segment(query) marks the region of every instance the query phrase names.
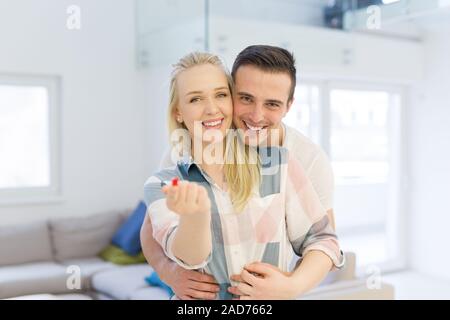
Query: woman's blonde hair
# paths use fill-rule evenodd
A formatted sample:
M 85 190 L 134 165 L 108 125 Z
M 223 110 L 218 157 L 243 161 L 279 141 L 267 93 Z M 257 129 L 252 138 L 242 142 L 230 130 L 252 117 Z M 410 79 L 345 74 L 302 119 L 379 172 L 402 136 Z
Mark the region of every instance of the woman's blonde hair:
M 260 165 L 256 150 L 244 144 L 242 137 L 238 134 L 234 134 L 234 130 L 229 130 L 225 138 L 225 156 L 224 173 L 233 205 L 234 209 L 238 212 L 241 212 L 254 192 L 256 187 L 259 187 L 260 179 Z M 169 136 L 177 129 L 187 129 L 184 123 L 180 123 L 175 119 L 175 115 L 179 102 L 177 82 L 177 76 L 183 71 L 198 65 L 210 64 L 221 68 L 226 75 L 229 89 L 231 94 L 233 89 L 233 82 L 231 76 L 219 57 L 210 53 L 194 52 L 186 55 L 173 65 L 173 69 L 170 83 L 169 100 L 168 120 Z

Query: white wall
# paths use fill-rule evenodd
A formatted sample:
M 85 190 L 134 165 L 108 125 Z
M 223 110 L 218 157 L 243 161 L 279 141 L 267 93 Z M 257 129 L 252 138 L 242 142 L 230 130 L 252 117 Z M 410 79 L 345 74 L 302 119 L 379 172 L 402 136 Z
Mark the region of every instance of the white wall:
M 82 0 L 73 1 L 59 0 L 18 0 L 12 1 L 0 0 L 0 73 L 52 75 L 60 75 L 62 80 L 61 140 L 62 148 L 62 178 L 63 202 L 49 204 L 0 207 L 0 224 L 18 223 L 55 216 L 82 215 L 107 210 L 133 207 L 141 196 L 143 184 L 152 170 L 147 162 L 151 150 L 145 149 L 151 138 L 147 136 L 145 131 L 147 111 L 143 101 L 143 88 L 142 75 L 135 69 L 135 34 L 134 1 Z M 82 30 L 70 31 L 66 28 L 67 7 L 75 3 L 81 7 Z
M 411 108 L 408 112 L 408 126 L 409 152 L 407 157 L 410 165 L 409 174 L 411 176 L 409 198 L 409 208 L 407 216 L 409 222 L 409 243 L 411 266 L 419 271 L 441 278 L 450 279 L 450 259 L 448 243 L 449 243 L 450 207 L 448 203 L 450 195 L 450 62 L 448 58 L 450 54 L 450 28 L 435 28 L 434 32 L 430 33 L 425 44 L 425 52 L 426 72 L 425 81 L 414 88 L 411 100 Z
M 143 78 L 143 85 L 145 88 L 149 88 L 145 93 L 145 100 L 148 101 L 147 112 L 148 112 L 146 128 L 145 129 L 145 135 L 150 138 L 148 141 L 149 149 L 150 153 L 147 158 L 146 168 L 150 169 L 149 174 L 153 173 L 154 168 L 159 167 L 163 152 L 166 152 L 169 146 L 169 137 L 167 128 L 168 120 L 167 113 L 168 107 L 170 74 L 171 74 L 172 69 L 170 65 L 165 65 L 163 66 L 155 66 L 145 71 Z

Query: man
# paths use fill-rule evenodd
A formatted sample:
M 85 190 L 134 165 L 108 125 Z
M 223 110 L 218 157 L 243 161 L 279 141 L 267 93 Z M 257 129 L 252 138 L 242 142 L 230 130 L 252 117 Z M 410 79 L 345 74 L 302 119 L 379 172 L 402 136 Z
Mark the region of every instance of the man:
M 278 47 L 257 45 L 248 47 L 237 56 L 232 69 L 232 76 L 235 84 L 233 96 L 234 112 L 233 121 L 236 127 L 243 130 L 250 135 L 258 137 L 260 143 L 267 138 L 266 145 L 280 145 L 287 148 L 294 157 L 301 163 L 334 227 L 334 217 L 332 203 L 334 184 L 331 165 L 325 153 L 320 148 L 299 132 L 283 124 L 282 119 L 290 109 L 293 103 L 296 84 L 296 72 L 294 56 L 286 50 Z M 151 223 L 147 214 L 141 230 L 141 240 L 143 251 L 149 263 L 159 275 L 162 281 L 166 282 L 181 299 L 214 299 L 219 289 L 213 277 L 196 271 L 186 270 L 167 258 L 159 244 L 153 239 Z M 311 255 L 307 254 L 298 266 L 308 272 L 308 269 L 320 266 L 326 269 L 328 264 L 325 259 L 312 250 Z M 253 268 L 267 280 L 267 289 L 271 281 L 275 281 L 280 275 L 281 271 L 261 263 L 253 263 Z M 315 287 L 322 279 L 305 279 L 305 291 Z M 249 288 L 243 285 L 240 291 L 238 287 L 231 287 L 230 292 L 239 296 L 245 296 L 247 292 L 242 292 L 242 288 Z M 245 283 L 240 275 L 233 275 L 232 280 Z M 163 167 L 172 165 L 167 159 L 163 161 Z M 266 283 L 262 282 L 260 290 L 264 290 Z

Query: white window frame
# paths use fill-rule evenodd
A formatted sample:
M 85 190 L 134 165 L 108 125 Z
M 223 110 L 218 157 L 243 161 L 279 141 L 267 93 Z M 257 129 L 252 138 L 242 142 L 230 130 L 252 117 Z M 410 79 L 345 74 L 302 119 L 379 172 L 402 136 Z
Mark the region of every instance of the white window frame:
M 406 121 L 405 111 L 407 103 L 406 99 L 408 91 L 406 85 L 362 80 L 333 79 L 329 80 L 321 77 L 310 76 L 300 76 L 300 80 L 297 85 L 310 85 L 317 86 L 319 90 L 319 139 L 321 146 L 326 153 L 330 155 L 331 122 L 330 101 L 331 90 L 336 89 L 370 91 L 382 91 L 399 95 L 401 100 L 398 117 L 400 121 L 397 128 L 394 140 L 396 144 L 390 148 L 398 151 L 393 156 L 391 163 L 394 168 L 395 175 L 393 179 L 389 195 L 394 207 L 396 214 L 387 216 L 386 226 L 387 226 L 386 234 L 388 243 L 396 243 L 394 254 L 395 258 L 376 265 L 382 273 L 388 273 L 406 269 L 408 265 L 407 228 L 407 220 L 406 213 L 407 207 L 406 203 L 408 188 L 409 173 L 406 161 L 407 148 L 406 131 L 405 125 Z M 356 271 L 359 276 L 365 276 L 366 270 L 360 268 Z M 339 227 L 339 212 L 335 212 L 337 227 Z
M 0 85 L 25 86 L 37 86 L 46 88 L 48 93 L 49 113 L 49 145 L 50 177 L 50 185 L 46 187 L 0 188 L 0 206 L 5 206 L 40 203 L 49 203 L 62 201 L 61 163 L 61 147 L 60 143 L 61 129 L 61 120 L 60 116 L 61 108 L 61 80 L 59 76 L 22 75 L 0 74 Z

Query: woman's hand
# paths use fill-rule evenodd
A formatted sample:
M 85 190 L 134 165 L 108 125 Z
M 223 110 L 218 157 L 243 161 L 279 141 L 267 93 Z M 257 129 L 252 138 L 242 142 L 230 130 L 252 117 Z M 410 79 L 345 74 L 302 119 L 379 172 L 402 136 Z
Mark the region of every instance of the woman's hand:
M 240 300 L 271 300 L 282 299 L 286 300 L 291 299 L 295 299 L 297 295 L 295 291 L 295 286 L 293 285 L 290 277 L 290 273 L 281 271 L 280 269 L 270 264 L 258 262 L 255 262 L 245 266 L 240 275 L 231 275 L 231 280 L 239 282 L 237 286 L 229 287 L 228 291 L 234 295 L 238 295 Z
M 208 214 L 210 213 L 211 203 L 206 190 L 204 187 L 192 182 L 185 181 L 181 181 L 176 185 L 165 185 L 161 190 L 167 195 L 166 202 L 168 209 L 180 215 L 191 215 Z

